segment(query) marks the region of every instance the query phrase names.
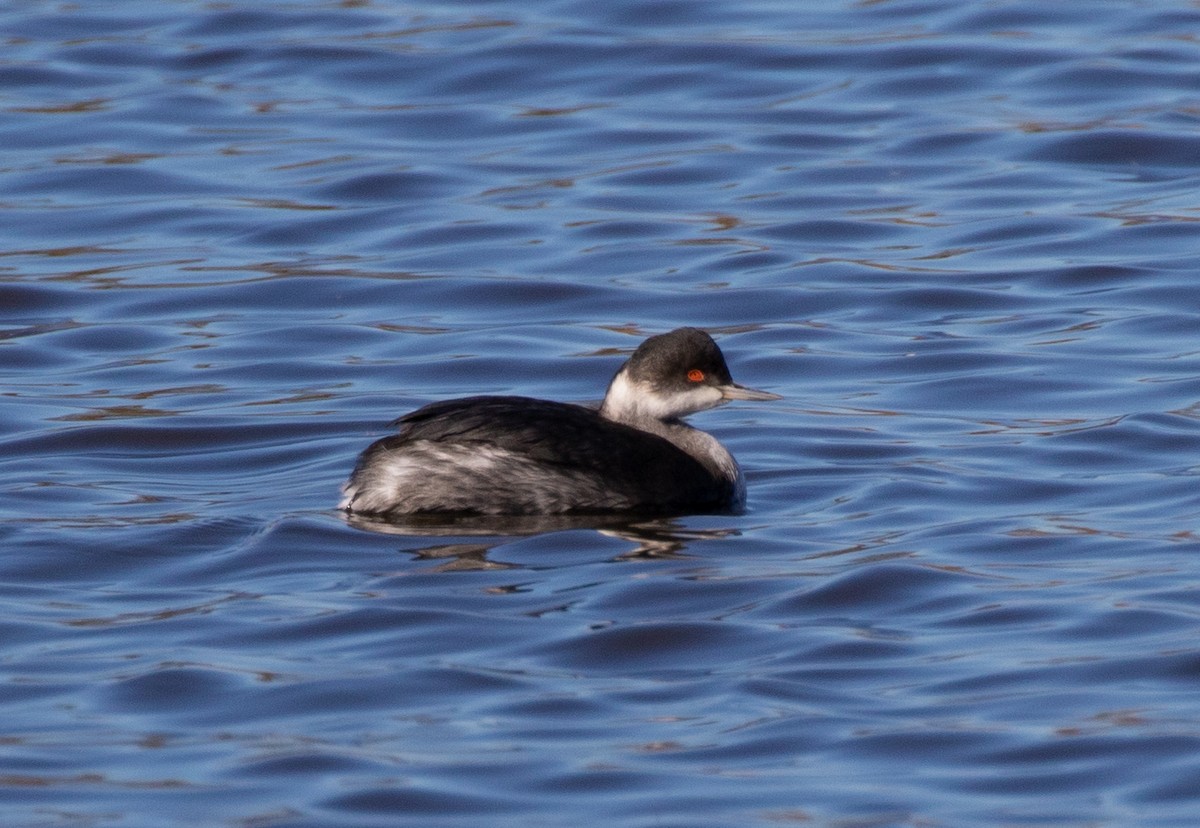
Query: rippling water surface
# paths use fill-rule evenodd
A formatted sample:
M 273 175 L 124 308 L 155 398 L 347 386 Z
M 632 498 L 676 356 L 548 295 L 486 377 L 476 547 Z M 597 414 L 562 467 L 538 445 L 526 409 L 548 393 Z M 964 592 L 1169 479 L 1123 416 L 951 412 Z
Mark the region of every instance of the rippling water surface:
M 1200 194 L 1200 7 L 1182 0 L 784 2 L 127 2 L 0 5 L 0 518 L 0 798 L 6 826 L 785 825 L 1194 825 L 1200 813 Z M 589 401 L 642 337 L 688 323 L 714 332 L 741 382 L 785 394 L 782 403 L 732 406 L 693 418 L 735 450 L 750 478 L 747 514 L 612 524 L 528 521 L 402 526 L 349 522 L 333 507 L 355 455 L 399 413 L 434 399 L 486 391 Z

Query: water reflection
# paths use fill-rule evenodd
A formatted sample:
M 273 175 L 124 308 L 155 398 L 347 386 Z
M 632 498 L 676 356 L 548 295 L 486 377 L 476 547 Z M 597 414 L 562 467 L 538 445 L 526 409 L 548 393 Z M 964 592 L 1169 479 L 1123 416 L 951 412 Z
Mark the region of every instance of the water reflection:
M 627 516 L 603 515 L 526 515 L 504 516 L 450 515 L 424 515 L 390 518 L 350 513 L 343 517 L 349 525 L 364 531 L 417 538 L 469 538 L 473 540 L 417 546 L 405 550 L 424 560 L 444 561 L 438 571 L 514 568 L 519 565 L 492 561 L 487 557 L 491 550 L 520 537 L 587 530 L 628 543 L 632 547 L 616 556 L 615 560 L 685 558 L 685 548 L 697 540 L 716 540 L 740 535 L 740 531 L 733 527 L 710 529 L 685 528 L 678 518 L 644 518 L 632 520 Z

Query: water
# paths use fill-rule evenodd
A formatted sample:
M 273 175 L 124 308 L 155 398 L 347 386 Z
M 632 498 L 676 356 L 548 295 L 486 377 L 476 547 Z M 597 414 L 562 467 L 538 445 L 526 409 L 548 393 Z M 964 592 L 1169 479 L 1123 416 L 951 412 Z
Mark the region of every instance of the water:
M 1194 265 L 1200 234 L 1199 10 L 1193 2 L 526 2 L 17 3 L 0 7 L 0 405 L 0 713 L 0 797 L 6 826 L 735 825 L 1194 825 L 1200 809 L 1200 494 L 1200 295 Z M 731 406 L 693 418 L 728 444 L 748 471 L 748 513 L 638 523 L 536 520 L 400 527 L 348 521 L 333 507 L 356 454 L 402 412 L 435 399 L 486 391 L 589 401 L 643 336 L 687 323 L 715 332 L 739 381 L 786 395 L 780 403 Z

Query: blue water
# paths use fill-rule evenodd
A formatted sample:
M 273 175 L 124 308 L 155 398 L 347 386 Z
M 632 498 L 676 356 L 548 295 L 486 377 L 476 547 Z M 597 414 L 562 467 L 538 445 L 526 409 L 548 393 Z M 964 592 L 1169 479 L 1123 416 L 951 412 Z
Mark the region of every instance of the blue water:
M 1200 8 L 1187 0 L 752 2 L 168 2 L 27 2 L 0 4 L 0 802 L 4 826 L 903 826 L 1193 826 L 1200 820 L 1200 45 Z M 692 418 L 730 446 L 748 472 L 748 512 L 613 525 L 565 521 L 400 527 L 348 521 L 334 506 L 356 455 L 398 415 L 430 400 L 482 392 L 591 401 L 643 337 L 688 323 L 713 332 L 739 382 L 784 394 L 784 402 L 730 406 Z

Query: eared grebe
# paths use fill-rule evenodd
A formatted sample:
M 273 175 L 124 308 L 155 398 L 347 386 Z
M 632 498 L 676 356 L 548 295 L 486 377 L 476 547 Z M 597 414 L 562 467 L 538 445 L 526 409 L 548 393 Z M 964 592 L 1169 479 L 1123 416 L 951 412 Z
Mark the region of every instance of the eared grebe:
M 776 400 L 779 395 L 735 385 L 719 348 L 708 334 L 695 328 L 683 328 L 645 340 L 614 376 L 599 409 L 515 396 L 479 396 L 433 403 L 397 419 L 399 433 L 376 441 L 362 453 L 344 491 L 341 507 L 355 513 L 404 515 L 421 513 L 540 514 L 636 512 L 647 513 L 730 510 L 742 507 L 746 493 L 742 471 L 730 453 L 713 436 L 689 426 L 679 418 L 733 400 Z

